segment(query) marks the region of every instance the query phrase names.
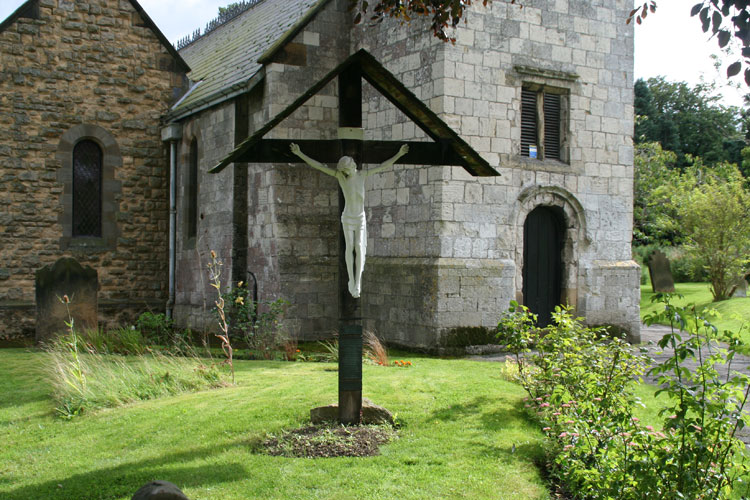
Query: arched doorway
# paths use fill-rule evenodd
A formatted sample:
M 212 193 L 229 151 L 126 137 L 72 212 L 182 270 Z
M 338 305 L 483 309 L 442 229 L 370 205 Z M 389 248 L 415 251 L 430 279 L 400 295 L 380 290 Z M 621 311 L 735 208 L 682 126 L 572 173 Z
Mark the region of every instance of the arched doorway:
M 538 326 L 543 327 L 549 325 L 554 307 L 562 302 L 562 291 L 563 261 L 562 256 L 564 236 L 564 217 L 562 211 L 559 207 L 539 206 L 529 213 L 524 223 L 523 268 L 522 274 L 523 284 L 523 302 L 532 312 L 538 315 Z

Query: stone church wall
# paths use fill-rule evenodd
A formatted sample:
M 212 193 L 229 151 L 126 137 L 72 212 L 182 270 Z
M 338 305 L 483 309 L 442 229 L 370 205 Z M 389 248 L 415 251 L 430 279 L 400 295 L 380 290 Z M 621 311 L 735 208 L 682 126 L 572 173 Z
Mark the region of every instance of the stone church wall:
M 291 164 L 251 165 L 251 178 L 257 179 L 257 183 L 249 182 L 249 265 L 252 270 L 264 270 L 258 285 L 268 291 L 261 293 L 261 300 L 285 299 L 291 303 L 286 315 L 289 332 L 303 339 L 329 337 L 338 330 L 339 287 L 339 188 L 336 180 L 300 162 Z M 270 63 L 266 68 L 263 98 L 267 117 L 275 116 L 316 83 L 348 56 L 348 34 L 341 29 L 348 21 L 349 14 L 343 2 L 331 2 L 320 12 L 289 42 L 305 53 L 305 65 Z M 335 79 L 306 102 L 269 134 L 268 138 L 309 139 L 333 139 L 337 137 L 338 123 L 338 89 Z M 304 151 L 314 158 L 316 151 Z M 257 120 L 250 128 L 261 126 Z M 271 267 L 264 265 L 271 257 Z
M 33 334 L 35 270 L 68 255 L 98 270 L 100 322 L 114 322 L 127 319 L 144 310 L 163 311 L 166 298 L 167 224 L 167 159 L 160 138 L 159 121 L 183 84 L 183 77 L 170 54 L 127 1 L 95 0 L 76 2 L 65 0 L 38 0 L 38 19 L 20 17 L 0 32 L 0 176 L 0 310 L 0 339 Z M 85 136 L 98 141 L 104 148 L 104 238 L 84 241 L 70 236 L 70 159 L 64 151 Z
M 257 279 L 258 298 L 262 303 L 284 298 L 290 304 L 285 316 L 288 333 L 307 339 L 329 336 L 338 328 L 338 256 L 339 190 L 336 180 L 300 163 L 288 164 L 248 164 L 239 167 L 231 166 L 217 175 L 201 174 L 200 188 L 204 189 L 204 183 L 216 188 L 217 198 L 208 200 L 199 195 L 200 210 L 222 219 L 212 226 L 212 236 L 199 244 L 201 256 L 209 251 L 209 243 L 222 250 L 225 271 L 224 286 L 241 281 L 251 284 Z M 348 46 L 335 40 L 322 47 L 321 40 L 325 33 L 338 33 L 347 14 L 346 8 L 333 2 L 291 40 L 296 52 L 304 54 L 306 65 L 298 67 L 297 62 L 273 62 L 267 65 L 265 79 L 248 94 L 249 135 L 283 110 L 346 57 Z M 265 138 L 331 139 L 336 137 L 338 124 L 337 86 L 333 81 L 268 134 Z M 210 316 L 212 301 L 208 302 L 208 314 L 203 306 L 203 285 L 197 277 L 195 250 L 181 250 L 178 269 L 176 317 L 179 323 L 201 327 Z M 235 116 L 235 102 L 228 102 L 184 121 L 182 148 L 187 152 L 189 129 L 222 141 L 222 146 L 200 161 L 201 172 L 216 164 L 233 149 L 234 123 L 223 116 Z M 231 276 L 232 214 L 232 168 L 247 168 L 247 272 Z M 200 220 L 199 234 L 205 223 Z M 184 230 L 178 221 L 179 232 Z
M 189 118 L 182 125 L 182 141 L 178 143 L 177 192 L 175 305 L 174 314 L 176 325 L 197 331 L 214 327 L 215 317 L 211 315 L 216 298 L 216 291 L 210 284 L 207 266 L 211 259 L 210 251 L 214 251 L 222 264 L 221 282 L 225 288 L 231 280 L 232 252 L 232 204 L 233 190 L 231 169 L 215 175 L 208 174 L 207 170 L 216 164 L 233 149 L 234 103 L 228 102 Z M 188 182 L 191 144 L 195 140 L 197 147 L 197 203 L 195 236 L 190 235 L 187 228 L 189 203 Z
M 632 27 L 624 24 L 629 10 L 625 1 L 529 0 L 522 9 L 504 2 L 473 6 L 465 23 L 456 30 L 457 44 L 444 44 L 428 35 L 426 25 L 405 28 L 392 21 L 342 32 L 341 27 L 348 22 L 345 1 L 330 2 L 291 42 L 306 55 L 306 65 L 300 67 L 290 61 L 269 63 L 251 118 L 250 132 L 277 114 L 339 62 L 359 48 L 366 48 L 419 98 L 434 110 L 502 174 L 496 178 L 474 178 L 459 167 L 398 166 L 367 180 L 368 252 L 363 281 L 363 308 L 367 326 L 389 342 L 432 348 L 455 328 L 478 327 L 494 328 L 510 300 L 523 299 L 523 227 L 527 214 L 537 206 L 557 207 L 565 220 L 562 297 L 592 324 L 615 324 L 629 330 L 635 340 L 638 332 L 638 268 L 629 254 L 632 225 Z M 250 165 L 248 188 L 248 268 L 258 277 L 261 300 L 284 297 L 293 304 L 288 314 L 301 338 L 324 335 L 338 327 L 338 202 L 336 181 L 297 163 L 285 165 Z M 554 88 L 564 96 L 562 161 L 520 157 L 521 87 Z M 270 133 L 269 138 L 327 139 L 336 137 L 337 88 L 332 83 Z M 364 90 L 364 126 L 368 140 L 427 140 L 424 133 L 366 84 Z
M 406 276 L 395 290 L 379 289 L 364 295 L 374 325 L 387 339 L 399 342 L 410 336 L 417 345 L 432 345 L 453 327 L 482 326 L 492 329 L 511 299 L 522 300 L 523 226 L 527 213 L 538 205 L 556 206 L 567 212 L 562 296 L 593 324 L 615 324 L 630 331 L 634 340 L 638 334 L 638 266 L 631 260 L 632 208 L 632 91 L 633 69 L 632 27 L 624 23 L 630 8 L 624 1 L 600 2 L 566 0 L 555 2 L 524 2 L 524 8 L 498 1 L 485 8 L 474 6 L 456 31 L 457 43 L 453 45 L 417 37 L 418 29 L 402 30 L 394 23 L 385 22 L 377 29 L 365 29 L 357 43 L 365 47 L 461 135 L 502 174 L 495 178 L 474 178 L 458 167 L 398 168 L 373 180 L 369 193 L 372 259 L 368 261 L 365 283 L 387 276 Z M 563 145 L 564 161 L 528 159 L 520 156 L 521 87 L 527 85 L 553 87 L 565 93 L 567 132 Z M 386 139 L 412 138 L 410 123 L 381 99 L 371 99 L 367 128 Z M 407 256 L 427 258 L 433 271 L 412 280 Z M 423 302 L 400 318 L 385 313 L 399 309 L 408 295 L 423 296 Z M 411 206 L 421 198 L 429 201 L 429 210 Z

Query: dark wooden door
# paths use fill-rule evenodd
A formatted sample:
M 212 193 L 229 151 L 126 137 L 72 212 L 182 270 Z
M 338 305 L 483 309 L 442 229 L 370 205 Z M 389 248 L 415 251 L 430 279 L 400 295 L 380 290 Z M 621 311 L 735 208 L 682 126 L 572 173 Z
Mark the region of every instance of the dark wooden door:
M 528 215 L 524 225 L 523 297 L 525 305 L 534 313 L 538 315 L 538 326 L 543 327 L 548 325 L 551 320 L 551 313 L 556 305 L 560 304 L 561 294 L 563 223 L 562 216 L 559 211 L 549 207 L 537 207 Z

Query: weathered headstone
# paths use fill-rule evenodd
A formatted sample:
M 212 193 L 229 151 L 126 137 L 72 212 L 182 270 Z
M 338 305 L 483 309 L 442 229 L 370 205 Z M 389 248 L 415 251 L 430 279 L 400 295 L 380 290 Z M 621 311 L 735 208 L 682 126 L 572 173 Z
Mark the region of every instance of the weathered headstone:
M 733 290 L 732 297 L 741 297 L 743 298 L 747 296 L 748 283 L 745 276 L 740 276 L 737 280 L 735 284 L 733 284 L 737 287 Z
M 160 481 L 153 481 L 140 488 L 133 496 L 130 500 L 189 500 L 177 486 L 167 481 Z
M 65 322 L 69 321 L 68 309 L 78 331 L 97 327 L 97 303 L 98 278 L 97 271 L 88 266 L 84 267 L 73 258 L 64 257 L 60 259 L 53 265 L 49 265 L 39 269 L 36 273 L 35 285 L 36 289 L 36 342 L 42 342 L 59 333 L 66 330 Z M 69 299 L 67 306 L 62 300 L 66 295 Z
M 671 271 L 669 260 L 663 252 L 656 250 L 650 256 L 648 261 L 649 273 L 653 292 L 675 292 L 674 281 Z

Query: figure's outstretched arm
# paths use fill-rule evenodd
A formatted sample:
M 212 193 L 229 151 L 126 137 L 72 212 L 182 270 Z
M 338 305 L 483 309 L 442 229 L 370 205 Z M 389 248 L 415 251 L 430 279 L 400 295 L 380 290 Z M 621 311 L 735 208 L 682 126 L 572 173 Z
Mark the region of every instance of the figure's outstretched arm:
M 383 171 L 392 166 L 398 159 L 407 154 L 409 150 L 409 146 L 405 143 L 394 156 L 389 159 L 385 161 L 379 166 L 373 169 L 366 170 L 366 175 L 369 176 Z
M 296 143 L 290 143 L 290 150 L 293 154 L 297 156 L 310 166 L 326 174 L 331 176 L 336 177 L 336 171 L 327 167 L 323 164 L 311 158 L 302 152 L 299 147 Z

